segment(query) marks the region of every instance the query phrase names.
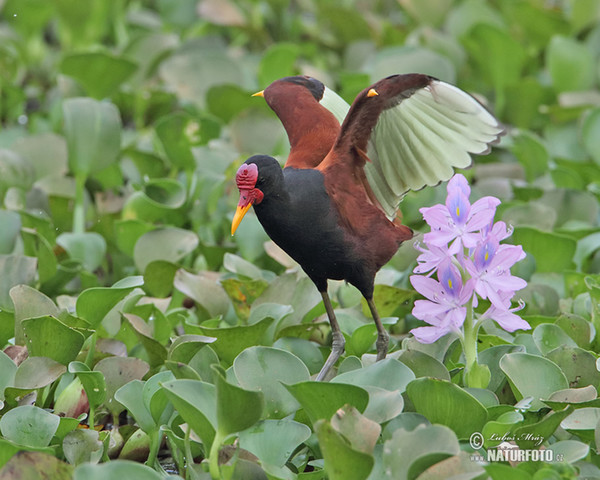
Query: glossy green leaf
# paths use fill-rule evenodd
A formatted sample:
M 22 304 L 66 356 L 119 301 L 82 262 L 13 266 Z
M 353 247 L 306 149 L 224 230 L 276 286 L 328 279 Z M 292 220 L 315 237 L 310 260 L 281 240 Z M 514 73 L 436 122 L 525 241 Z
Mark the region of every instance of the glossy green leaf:
M 546 54 L 546 63 L 551 76 L 554 87 L 557 92 L 561 92 L 577 90 L 586 90 L 592 88 L 595 82 L 596 72 L 596 65 L 593 54 L 586 46 L 571 38 L 557 35 L 552 38 L 548 47 Z M 573 75 L 572 72 L 577 72 L 577 75 Z
M 58 416 L 32 405 L 24 405 L 10 410 L 0 418 L 0 431 L 5 438 L 19 444 L 31 447 L 45 447 L 49 445 L 59 425 L 60 420 Z
M 49 358 L 43 357 L 29 357 L 19 365 L 15 374 L 14 383 L 14 387 L 22 389 L 35 389 L 44 387 L 53 382 L 67 371 L 65 366 Z
M 77 467 L 74 472 L 73 480 L 104 480 L 108 478 L 126 478 L 129 480 L 161 480 L 163 476 L 153 469 L 145 465 L 136 462 L 125 460 L 113 460 L 109 462 L 98 464 L 85 463 Z
M 155 428 L 156 424 L 152 416 L 147 407 L 142 400 L 142 394 L 145 383 L 140 380 L 135 379 L 126 383 L 117 390 L 114 394 L 114 399 L 122 405 L 133 417 L 140 428 L 145 432 L 150 432 Z
M 541 324 L 536 327 L 532 333 L 533 339 L 541 353 L 545 355 L 552 350 L 560 346 L 576 347 L 577 346 L 574 340 L 563 330 L 558 326 L 554 324 Z
M 149 370 L 148 364 L 142 360 L 132 357 L 108 357 L 99 361 L 94 367 L 94 371 L 99 371 L 104 375 L 106 386 L 106 397 L 107 395 L 106 405 L 113 415 L 118 415 L 125 408 L 115 399 L 115 394 L 119 388 L 132 381 L 141 379 Z
M 160 260 L 176 263 L 195 249 L 198 245 L 198 239 L 197 235 L 190 231 L 172 227 L 167 227 L 153 230 L 141 236 L 136 243 L 134 250 L 134 260 L 139 272 L 144 272 L 146 267 L 153 261 Z
M 59 235 L 56 240 L 58 245 L 65 249 L 71 259 L 79 262 L 85 270 L 92 272 L 98 268 L 104 260 L 107 247 L 105 239 L 100 234 L 93 232 L 74 233 L 68 232 Z
M 186 198 L 186 192 L 184 186 L 179 182 L 175 180 L 167 178 L 158 178 L 154 179 L 149 179 L 144 182 L 142 189 L 135 192 L 128 198 L 123 207 L 123 218 L 126 220 L 138 220 L 148 222 L 152 222 L 162 219 L 167 219 L 178 209 L 184 205 Z M 148 232 L 150 228 L 146 226 L 146 228 L 143 223 L 132 232 L 132 235 L 138 235 L 138 237 Z
M 433 357 L 423 352 L 416 350 L 404 350 L 397 358 L 412 371 L 416 378 L 423 377 L 428 377 L 437 378 L 441 380 L 450 380 L 450 376 L 445 366 Z
M 104 451 L 103 443 L 99 440 L 99 432 L 92 430 L 76 429 L 68 434 L 63 441 L 63 451 L 66 458 L 72 465 L 78 465 L 84 463 L 96 464 L 100 459 Z
M 576 248 L 576 242 L 570 237 L 556 233 L 544 232 L 535 228 L 522 226 L 515 228 L 510 241 L 517 245 L 522 245 L 524 250 L 527 254 L 531 254 L 534 258 L 537 272 L 562 272 L 574 267 L 572 259 Z
M 121 132 L 121 121 L 119 112 L 113 104 L 105 102 L 101 102 L 88 98 L 71 98 L 63 101 L 64 130 L 67 141 L 68 155 L 68 162 L 70 170 L 77 175 L 86 176 L 107 167 L 116 160 L 120 150 Z
M 558 347 L 545 356 L 558 365 L 567 379 L 571 388 L 584 387 L 588 385 L 597 385 L 600 380 L 600 373 L 596 366 L 596 356 L 592 353 L 582 349 L 574 345 L 565 344 Z
M 447 426 L 454 431 L 459 438 L 468 438 L 473 432 L 480 431 L 487 419 L 487 412 L 483 405 L 474 397 L 456 385 L 450 382 L 428 378 L 418 378 L 407 385 L 407 393 L 417 412 L 425 416 L 430 422 Z
M 30 354 L 34 356 L 47 357 L 65 365 L 76 358 L 82 348 L 84 341 L 84 337 L 81 333 L 65 324 L 53 316 L 42 316 L 40 317 L 26 319 L 22 321 L 22 326 L 26 341 L 26 345 Z
M 301 406 L 283 385 L 292 384 L 309 380 L 309 371 L 302 361 L 290 353 L 275 348 L 256 346 L 245 350 L 236 357 L 233 365 L 233 369 L 240 386 L 246 389 L 262 391 L 265 398 L 265 411 L 267 418 L 283 418 L 296 411 Z
M 201 333 L 209 337 L 213 337 L 217 339 L 211 346 L 211 347 L 221 359 L 228 363 L 233 363 L 234 360 L 242 351 L 251 346 L 263 343 L 263 336 L 273 321 L 273 319 L 268 317 L 253 325 L 245 326 L 210 328 L 198 325 L 197 330 Z
M 261 60 L 258 70 L 258 78 L 261 88 L 266 88 L 269 84 L 278 79 L 283 77 L 290 76 L 295 74 L 294 65 L 300 52 L 298 45 L 287 43 L 278 43 L 271 46 L 264 54 Z
M 9 291 L 10 297 L 14 306 L 15 316 L 15 340 L 17 344 L 24 344 L 25 340 L 22 325 L 22 321 L 29 318 L 38 317 L 46 315 L 58 316 L 59 310 L 53 301 L 41 292 L 27 285 L 17 285 Z
M 330 480 L 366 480 L 368 477 L 374 465 L 374 458 L 370 455 L 356 450 L 350 447 L 345 439 L 332 427 L 330 423 L 324 420 L 319 420 L 315 425 L 315 429 L 323 455 L 325 463 L 325 469 Z
M 137 65 L 130 60 L 112 55 L 105 52 L 88 52 L 84 53 L 76 53 L 65 56 L 62 61 L 60 67 L 61 72 L 74 78 L 79 81 L 89 94 L 96 99 L 101 99 L 113 93 L 119 86 L 136 71 Z
M 337 411 L 331 418 L 331 424 L 334 429 L 344 437 L 349 442 L 351 447 L 357 451 L 369 454 L 373 454 L 377 442 L 381 432 L 381 425 L 363 415 L 354 407 L 347 405 Z
M 540 399 L 548 398 L 555 391 L 564 389 L 569 387 L 567 379 L 564 374 L 555 363 L 543 357 L 526 353 L 517 352 L 504 355 L 500 360 L 499 365 L 508 378 L 515 397 L 520 400 L 524 397 L 533 397 L 531 409 L 535 411 L 543 407 Z
M 240 433 L 239 440 L 240 447 L 252 453 L 258 457 L 261 463 L 276 466 L 283 467 L 286 463 L 296 448 L 310 437 L 311 433 L 310 429 L 306 425 L 290 420 L 272 420 L 268 419 L 262 421 Z
M 97 408 L 105 401 L 107 392 L 104 376 L 100 371 L 92 371 L 84 363 L 75 361 L 70 363 L 68 366 L 68 371 L 75 374 L 80 381 L 85 390 L 88 401 L 92 408 Z
M 415 478 L 433 464 L 452 456 L 457 455 L 460 450 L 458 440 L 454 432 L 448 427 L 441 425 L 430 425 L 426 426 L 420 426 L 409 432 L 401 429 L 395 431 L 391 439 L 387 440 L 384 444 L 383 463 L 386 470 L 386 479 L 403 480 L 401 479 Z
M 162 384 L 167 396 L 183 419 L 189 426 L 200 438 L 205 446 L 206 450 L 210 450 L 214 438 L 217 426 L 217 399 L 215 386 L 211 384 L 197 380 L 183 379 L 179 379 L 166 382 Z
M 189 171 L 195 167 L 195 163 L 191 148 L 194 142 L 193 136 L 198 127 L 194 119 L 188 114 L 184 112 L 178 112 L 162 117 L 155 127 L 157 135 L 162 144 L 168 159 L 172 164 Z
M 127 284 L 121 283 L 112 287 L 99 287 L 87 289 L 82 292 L 77 299 L 76 306 L 77 315 L 88 321 L 92 326 L 97 327 L 109 312 L 114 308 L 117 303 L 123 299 L 137 287 L 142 285 L 141 277 L 129 277 Z
M 259 391 L 246 390 L 230 383 L 218 371 L 215 377 L 217 404 L 217 418 L 218 430 L 221 436 L 224 437 L 229 434 L 241 431 L 254 425 L 262 416 L 265 402 L 263 393 Z
M 0 307 L 4 310 L 13 311 L 14 307 L 9 293 L 12 287 L 19 285 L 28 285 L 33 284 L 36 271 L 36 258 L 19 255 L 0 255 Z
M 344 405 L 348 404 L 357 408 L 360 412 L 364 412 L 369 401 L 369 395 L 365 389 L 352 385 L 341 383 L 327 383 L 308 381 L 285 386 L 302 406 L 309 418 L 313 424 L 320 419 L 330 419 L 335 412 Z
M 331 381 L 334 383 L 347 383 L 363 387 L 370 386 L 377 387 L 391 391 L 397 390 L 404 393 L 408 384 L 415 379 L 414 373 L 402 363 L 392 358 L 388 358 L 361 369 L 350 371 L 337 376 Z

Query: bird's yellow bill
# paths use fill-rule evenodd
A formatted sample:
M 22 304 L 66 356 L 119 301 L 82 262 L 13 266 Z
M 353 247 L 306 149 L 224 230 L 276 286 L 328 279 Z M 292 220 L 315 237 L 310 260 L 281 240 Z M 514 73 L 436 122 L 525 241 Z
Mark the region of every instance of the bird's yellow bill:
M 252 97 L 257 96 L 264 97 L 264 90 L 257 92 L 251 95 L 254 96 Z
M 252 203 L 248 203 L 247 205 L 241 206 L 238 205 L 234 217 L 232 221 L 231 230 L 231 235 L 233 236 L 243 218 L 252 205 Z
M 367 93 L 367 97 L 370 97 L 377 96 L 380 94 L 373 88 L 371 88 Z

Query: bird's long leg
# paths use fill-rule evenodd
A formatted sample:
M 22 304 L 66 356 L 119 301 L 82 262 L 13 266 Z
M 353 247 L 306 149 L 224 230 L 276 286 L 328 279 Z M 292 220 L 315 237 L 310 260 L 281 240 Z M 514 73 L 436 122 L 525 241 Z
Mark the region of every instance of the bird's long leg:
M 366 298 L 369 307 L 378 332 L 378 335 L 376 343 L 377 352 L 377 356 L 376 360 L 379 361 L 386 357 L 389 343 L 389 335 L 383 326 L 374 302 L 372 297 L 370 298 Z
M 338 360 L 344 351 L 345 343 L 345 339 L 340 329 L 329 297 L 326 291 L 321 291 L 321 293 L 332 331 L 332 350 L 321 370 L 316 378 L 317 381 L 322 381 L 325 377 L 330 369 Z

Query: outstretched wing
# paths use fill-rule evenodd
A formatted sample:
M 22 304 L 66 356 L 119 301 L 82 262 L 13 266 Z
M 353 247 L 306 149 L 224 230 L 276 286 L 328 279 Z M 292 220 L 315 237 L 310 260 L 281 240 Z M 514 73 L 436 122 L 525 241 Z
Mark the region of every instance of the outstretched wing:
M 484 154 L 489 152 L 490 145 L 497 142 L 503 131 L 501 124 L 473 97 L 454 86 L 425 75 L 411 74 L 391 76 L 376 83 L 359 94 L 355 100 L 344 122 L 332 153 L 324 163 L 331 159 L 348 158 L 346 153 L 351 153 L 357 166 L 364 166 L 364 172 L 371 192 L 388 217 L 393 217 L 404 194 L 409 190 L 418 190 L 426 186 L 432 186 L 451 177 L 455 168 L 467 168 L 473 163 L 469 154 Z

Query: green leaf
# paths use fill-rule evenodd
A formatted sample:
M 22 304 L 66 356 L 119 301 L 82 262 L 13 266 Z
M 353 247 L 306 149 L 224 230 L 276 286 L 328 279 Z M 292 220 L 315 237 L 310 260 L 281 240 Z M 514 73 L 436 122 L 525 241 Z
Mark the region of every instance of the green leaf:
M 297 58 L 300 52 L 300 48 L 294 43 L 274 43 L 264 54 L 259 65 L 258 74 L 259 85 L 265 88 L 274 81 L 280 78 L 294 75 L 296 73 L 294 67 Z
M 539 324 L 534 330 L 532 334 L 534 342 L 540 351 L 544 356 L 554 349 L 563 345 L 571 347 L 575 347 L 577 346 L 574 340 L 558 326 L 554 324 Z
M 252 391 L 241 388 L 226 381 L 218 370 L 215 380 L 216 380 L 217 412 L 217 418 L 218 430 L 222 438 L 232 433 L 239 432 L 254 425 L 262 416 L 264 408 L 264 396 L 262 392 L 258 391 Z
M 45 447 L 49 445 L 59 425 L 60 421 L 59 417 L 40 408 L 32 405 L 27 405 L 14 408 L 5 413 L 0 420 L 0 431 L 5 438 L 19 444 L 30 447 Z
M 450 374 L 443 364 L 433 357 L 423 352 L 416 350 L 403 350 L 397 358 L 412 371 L 416 378 L 423 377 L 428 377 L 437 378 L 441 380 L 450 380 Z
M 567 91 L 584 90 L 591 89 L 595 83 L 596 73 L 596 61 L 591 51 L 583 44 L 574 39 L 563 36 L 555 35 L 551 40 L 547 48 L 546 55 L 546 64 L 550 74 L 555 91 L 559 93 Z M 574 76 L 573 72 L 578 72 Z
M 13 251 L 18 234 L 19 235 L 21 228 L 21 220 L 19 215 L 15 212 L 4 210 L 0 210 L 0 223 L 4 226 L 0 234 L 0 254 L 9 254 Z
M 460 449 L 458 440 L 454 432 L 448 427 L 441 425 L 422 425 L 409 432 L 402 429 L 396 430 L 391 438 L 384 443 L 383 463 L 387 474 L 385 479 L 394 480 L 403 480 L 411 478 L 415 478 L 433 464 L 452 456 L 459 454 Z
M 600 165 L 600 108 L 596 108 L 587 112 L 587 114 L 583 117 L 583 121 L 581 125 L 581 136 L 583 145 L 587 152 L 592 158 L 597 165 Z
M 125 407 L 130 414 L 132 415 L 136 422 L 143 431 L 147 433 L 153 431 L 156 425 L 154 420 L 146 405 L 142 400 L 142 396 L 145 383 L 140 380 L 132 380 L 124 385 L 115 392 L 115 400 Z
M 178 266 L 170 262 L 161 260 L 157 260 L 148 264 L 144 272 L 144 288 L 152 297 L 164 298 L 170 295 L 173 289 L 173 281 L 178 268 Z
M 546 357 L 558 365 L 566 377 L 570 388 L 583 387 L 589 385 L 598 385 L 600 381 L 600 373 L 596 366 L 596 356 L 592 353 L 580 348 L 575 345 L 566 344 L 560 346 L 545 355 Z
M 63 101 L 64 130 L 67 141 L 69 169 L 75 174 L 85 176 L 105 168 L 115 162 L 120 151 L 121 133 L 121 121 L 119 112 L 113 104 L 105 102 L 101 102 L 88 98 L 71 98 Z
M 525 449 L 531 449 L 539 447 L 542 443 L 550 438 L 561 425 L 561 422 L 573 412 L 573 407 L 569 406 L 560 411 L 556 412 L 552 412 L 545 416 L 541 421 L 525 425 L 519 426 L 514 430 L 515 440 L 519 447 Z
M 135 462 L 127 460 L 112 460 L 108 462 L 98 464 L 84 463 L 77 467 L 74 472 L 73 480 L 105 480 L 109 478 L 121 478 L 129 480 L 162 480 L 164 477 L 153 469 L 145 465 Z
M 21 255 L 0 255 L 0 309 L 10 311 L 14 311 L 13 303 L 10 294 L 10 290 L 15 286 L 32 284 L 34 280 L 36 272 L 36 258 L 32 257 L 28 257 Z
M 438 53 L 426 48 L 409 45 L 397 47 L 388 47 L 381 50 L 376 54 L 371 62 L 370 77 L 370 82 L 373 83 L 383 78 L 393 74 L 401 74 L 417 72 L 433 76 L 447 82 L 456 83 L 456 69 L 450 60 L 446 57 Z
M 140 343 L 144 348 L 148 356 L 148 360 L 151 368 L 155 368 L 161 366 L 167 358 L 167 349 L 158 341 L 152 336 L 152 327 L 139 316 L 131 314 L 123 314 L 122 318 L 124 318 L 132 328 Z
M 547 447 L 554 452 L 554 458 L 562 458 L 562 461 L 566 463 L 573 463 L 586 457 L 590 450 L 589 445 L 576 440 L 561 440 Z
M 320 419 L 330 419 L 338 409 L 347 404 L 351 405 L 357 408 L 360 412 L 364 412 L 369 401 L 369 395 L 365 389 L 352 385 L 341 383 L 327 383 L 308 381 L 285 386 L 288 390 L 302 406 L 309 418 L 313 424 Z
M 261 391 L 265 397 L 265 411 L 267 418 L 283 418 L 296 411 L 300 406 L 284 386 L 284 384 L 291 384 L 309 380 L 310 375 L 306 366 L 294 355 L 285 351 L 269 347 L 254 346 L 245 350 L 236 357 L 233 365 L 233 369 L 240 386 L 247 389 Z
M 569 236 L 548 232 L 544 232 L 535 228 L 521 226 L 515 228 L 511 240 L 512 244 L 521 245 L 527 254 L 531 254 L 534 258 L 537 272 L 561 272 L 573 268 L 574 264 L 572 259 L 576 249 L 576 241 Z
M 107 392 L 104 376 L 100 371 L 92 371 L 84 363 L 75 361 L 70 363 L 68 366 L 68 371 L 75 374 L 80 381 L 85 391 L 90 407 L 95 409 L 101 405 L 105 401 Z
M 49 242 L 35 230 L 28 228 L 21 229 L 21 235 L 23 239 L 25 253 L 29 256 L 37 257 L 38 266 L 38 274 L 40 283 L 44 283 L 52 278 L 57 273 L 58 263 L 56 257 Z
M 366 480 L 373 469 L 374 461 L 373 456 L 356 450 L 350 447 L 345 439 L 334 429 L 330 423 L 324 420 L 319 420 L 315 425 L 315 430 L 324 459 L 325 463 L 325 469 L 330 480 Z
M 183 379 L 164 382 L 161 387 L 166 391 L 167 396 L 183 419 L 200 438 L 205 447 L 205 451 L 209 451 L 214 440 L 217 424 L 217 399 L 215 386 L 211 384 L 197 380 Z
M 392 358 L 388 358 L 361 369 L 353 370 L 339 375 L 332 379 L 332 383 L 345 383 L 364 387 L 371 386 L 381 388 L 386 390 L 404 392 L 408 384 L 415 379 L 414 373 L 404 364 Z
M 186 196 L 186 191 L 184 186 L 179 182 L 173 179 L 166 178 L 146 179 L 141 190 L 134 192 L 127 200 L 123 208 L 123 218 L 126 220 L 134 220 L 138 219 L 147 222 L 152 222 L 162 219 L 167 220 L 169 216 L 185 204 Z M 150 230 L 148 225 L 142 223 L 133 230 L 132 236 L 137 234 L 138 238 L 142 235 Z
M 189 334 L 187 335 L 181 335 L 174 339 L 169 348 L 168 356 L 170 360 L 183 363 L 189 363 L 196 354 L 206 345 L 215 342 L 216 338 Z
M 173 227 L 165 227 L 159 229 L 153 230 L 141 236 L 137 242 L 134 249 L 134 261 L 138 271 L 143 273 L 148 265 L 155 260 L 161 260 L 173 263 L 176 263 L 194 250 L 198 245 L 198 238 L 196 234 L 190 231 Z
M 484 406 L 473 396 L 453 383 L 429 378 L 418 378 L 407 385 L 407 393 L 415 407 L 416 411 L 424 416 L 432 423 L 436 423 L 447 426 L 454 431 L 459 438 L 468 438 L 473 432 L 480 431 L 487 419 L 487 412 Z
M 331 425 L 337 432 L 343 435 L 353 449 L 367 454 L 372 455 L 381 432 L 381 426 L 377 423 L 363 415 L 355 408 L 346 404 L 334 414 L 331 419 Z
M 90 463 L 95 464 L 100 460 L 104 451 L 103 443 L 99 439 L 99 432 L 91 429 L 86 430 L 82 429 L 76 429 L 68 434 L 63 441 L 62 447 L 66 459 L 73 465 L 78 465 L 84 463 Z
M 263 343 L 263 338 L 265 333 L 274 320 L 268 317 L 255 324 L 247 326 L 208 328 L 200 325 L 196 327 L 199 332 L 209 337 L 213 337 L 217 339 L 210 347 L 216 352 L 220 359 L 229 364 L 233 363 L 234 359 L 245 349 L 254 345 Z
M 84 336 L 76 330 L 67 326 L 56 318 L 52 316 L 42 316 L 23 320 L 22 325 L 28 350 L 32 356 L 47 357 L 65 365 L 76 358 L 82 348 L 84 341 Z
M 59 235 L 56 240 L 57 244 L 64 248 L 67 252 L 70 258 L 81 263 L 84 269 L 90 272 L 94 272 L 103 262 L 107 247 L 105 239 L 100 234 L 93 232 L 73 233 L 67 232 Z
M 259 99 L 254 98 L 245 90 L 237 86 L 225 84 L 226 85 L 215 85 L 209 89 L 206 96 L 207 106 L 208 110 L 214 115 L 226 123 L 230 123 L 240 112 L 247 108 L 258 105 Z M 268 85 L 264 84 L 265 88 Z
M 531 408 L 532 412 L 544 407 L 540 400 L 547 398 L 555 391 L 565 389 L 569 387 L 567 379 L 564 374 L 555 363 L 543 357 L 526 353 L 515 352 L 517 353 L 508 353 L 501 358 L 499 363 L 500 367 L 507 377 L 517 400 L 521 400 L 525 397 L 533 397 Z
M 251 427 L 241 432 L 239 436 L 239 446 L 257 456 L 263 465 L 266 464 L 281 467 L 283 467 L 290 458 L 295 449 L 309 438 L 311 434 L 310 428 L 303 424 L 290 420 L 272 420 L 268 419 L 262 421 Z
M 420 24 L 435 26 L 439 26 L 447 15 L 452 5 L 452 0 L 399 0 L 399 2 L 408 13 L 412 17 Z
M 137 65 L 133 62 L 124 58 L 115 56 L 105 52 L 88 52 L 84 53 L 73 53 L 65 56 L 62 61 L 59 68 L 61 72 L 74 78 L 82 85 L 90 96 L 100 100 L 110 95 L 126 80 L 137 70 Z
M 94 367 L 94 371 L 99 371 L 104 375 L 106 386 L 106 406 L 113 415 L 116 416 L 125 408 L 115 399 L 115 393 L 124 385 L 134 380 L 138 380 L 144 377 L 149 370 L 148 364 L 142 360 L 132 357 L 108 357 L 99 361 Z
M 8 386 L 13 385 L 17 369 L 17 366 L 14 362 L 3 350 L 0 354 L 0 401 L 4 399 L 4 389 Z
M 172 114 L 164 116 L 158 121 L 155 127 L 156 133 L 161 142 L 167 156 L 172 164 L 184 170 L 193 170 L 196 164 L 191 149 L 194 142 L 193 137 L 199 126 L 193 117 L 185 112 L 177 112 Z
M 166 85 L 175 91 L 181 100 L 192 102 L 204 109 L 206 92 L 214 85 L 230 84 L 242 86 L 245 77 L 240 63 L 229 58 L 224 49 L 217 48 L 213 45 L 207 46 L 198 45 L 172 55 L 160 64 L 159 69 L 160 77 L 165 81 Z
M 106 315 L 123 299 L 137 287 L 143 285 L 141 277 L 129 277 L 128 285 L 121 283 L 112 287 L 96 287 L 87 289 L 82 292 L 77 299 L 76 306 L 77 315 L 89 322 L 94 328 L 98 327 Z
M 29 318 L 37 317 L 47 315 L 58 316 L 59 310 L 53 301 L 47 296 L 35 289 L 26 285 L 18 285 L 10 289 L 10 297 L 14 305 L 15 317 L 15 343 L 20 345 L 24 344 L 25 340 L 22 325 L 22 321 Z

